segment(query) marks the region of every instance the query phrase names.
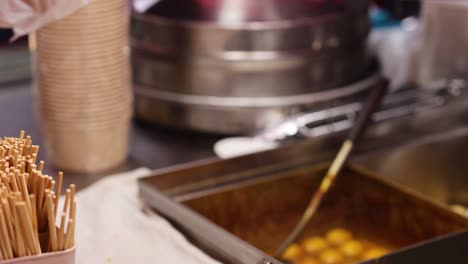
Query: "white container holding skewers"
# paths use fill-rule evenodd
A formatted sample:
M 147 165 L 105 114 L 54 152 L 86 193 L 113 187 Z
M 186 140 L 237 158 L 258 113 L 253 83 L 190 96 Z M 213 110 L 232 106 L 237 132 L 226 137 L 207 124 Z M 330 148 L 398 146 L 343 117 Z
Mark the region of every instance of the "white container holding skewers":
M 6 138 L 0 139 L 0 264 L 8 263 L 61 264 L 75 264 L 75 223 L 76 215 L 75 186 L 71 185 L 65 192 L 65 201 L 62 208 L 59 208 L 59 198 L 62 190 L 63 173 L 58 174 L 57 183 L 51 176 L 41 174 L 44 166 L 43 160 L 36 164 L 39 146 L 33 145 L 30 135 L 26 137 L 22 130 L 18 138 Z

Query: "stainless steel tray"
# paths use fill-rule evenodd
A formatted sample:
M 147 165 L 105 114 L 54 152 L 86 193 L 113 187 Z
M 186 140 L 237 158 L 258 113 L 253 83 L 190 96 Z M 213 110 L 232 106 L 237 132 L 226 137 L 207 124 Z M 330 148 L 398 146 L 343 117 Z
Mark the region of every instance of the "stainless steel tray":
M 170 171 L 156 173 L 155 177 L 150 177 L 140 181 L 141 196 L 154 208 L 169 219 L 187 235 L 197 245 L 224 263 L 278 263 L 274 259 L 256 249 L 272 253 L 291 229 L 305 207 L 312 192 L 317 187 L 327 165 L 306 165 L 280 169 L 274 166 L 250 166 L 256 161 L 246 162 L 239 159 L 214 162 Z M 308 229 L 308 234 L 316 234 L 332 227 L 340 226 L 348 228 L 359 235 L 397 249 L 462 230 L 468 227 L 468 220 L 444 208 L 431 203 L 409 191 L 381 180 L 358 168 L 351 167 L 344 172 L 335 185 Z
M 210 202 L 206 197 L 221 197 L 223 193 L 235 193 L 235 190 L 247 190 L 253 186 L 267 185 L 283 178 L 281 188 L 289 189 L 290 182 L 284 178 L 311 178 L 303 183 L 312 187 L 322 174 L 318 165 L 331 159 L 339 147 L 343 134 L 338 133 L 287 145 L 275 150 L 225 160 L 213 159 L 153 172 L 154 176 L 140 181 L 140 191 L 145 201 L 168 218 L 198 246 L 224 263 L 278 263 L 256 248 L 211 222 L 205 217 L 184 205 L 203 200 Z M 451 159 L 448 154 L 453 148 L 444 150 L 441 143 L 435 148 L 430 143 L 444 135 L 448 137 L 468 129 L 466 125 L 468 109 L 465 95 L 442 108 L 431 109 L 408 116 L 373 125 L 369 129 L 356 151 L 354 160 L 367 166 L 374 163 L 381 164 L 387 161 L 384 156 L 378 154 L 378 162 L 372 159 L 376 154 L 399 150 L 400 146 L 406 149 L 418 142 L 427 142 L 427 147 L 420 150 L 433 154 L 435 159 L 444 155 L 443 161 L 435 162 L 430 158 L 429 162 L 441 165 L 434 174 L 427 170 L 422 160 L 414 165 L 416 170 L 405 170 L 418 173 L 418 177 L 413 182 L 411 175 L 406 174 L 404 183 L 412 182 L 411 188 L 422 189 L 425 182 L 438 183 L 441 177 L 461 186 L 466 186 L 465 181 L 460 181 L 452 175 L 445 175 L 442 162 L 458 167 L 451 170 L 466 168 L 460 156 L 457 162 L 446 163 Z M 427 259 L 427 247 L 430 248 L 435 260 L 439 260 L 451 252 L 466 251 L 466 243 L 448 251 L 444 238 L 403 250 L 388 256 L 386 264 L 417 263 L 414 259 Z M 351 177 L 365 179 L 370 185 L 374 183 L 384 189 L 396 191 L 398 197 L 410 197 L 417 204 L 427 204 L 424 210 L 432 210 L 464 224 L 466 220 L 455 216 L 448 210 L 432 204 L 418 196 L 374 178 L 356 175 Z M 455 141 L 450 146 L 458 143 L 459 154 L 468 148 L 459 147 L 466 141 Z M 389 171 L 385 169 L 385 176 L 392 180 L 400 175 L 389 175 Z M 466 236 L 461 233 L 449 241 L 458 241 Z M 458 188 L 452 195 L 463 195 Z M 402 155 L 396 152 L 389 158 Z M 405 168 L 409 168 L 412 162 L 407 162 Z M 248 206 L 258 206 L 252 201 Z M 427 193 L 432 200 L 434 194 Z M 345 182 L 347 174 L 341 177 Z M 436 244 L 443 244 L 439 250 Z M 423 246 L 426 250 L 416 250 Z M 402 258 L 409 261 L 400 262 Z M 429 263 L 446 263 L 438 261 Z M 226 208 L 216 207 L 221 210 Z M 266 262 L 261 262 L 264 257 Z

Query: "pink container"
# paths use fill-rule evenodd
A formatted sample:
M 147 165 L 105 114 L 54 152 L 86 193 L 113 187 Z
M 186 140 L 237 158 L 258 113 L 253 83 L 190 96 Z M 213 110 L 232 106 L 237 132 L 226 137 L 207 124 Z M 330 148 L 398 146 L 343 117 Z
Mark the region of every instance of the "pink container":
M 8 260 L 0 260 L 0 264 L 75 264 L 75 255 L 76 247 L 74 247 L 69 249 L 62 251 L 46 253 L 38 255 L 12 259 Z

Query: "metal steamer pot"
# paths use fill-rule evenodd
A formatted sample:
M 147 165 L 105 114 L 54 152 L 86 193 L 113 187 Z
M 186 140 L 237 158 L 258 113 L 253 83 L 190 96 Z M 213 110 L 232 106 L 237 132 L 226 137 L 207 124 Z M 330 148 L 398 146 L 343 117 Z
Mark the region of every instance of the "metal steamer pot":
M 310 108 L 323 101 L 323 94 L 336 89 L 332 97 L 326 96 L 326 101 L 350 95 L 349 85 L 368 79 L 372 72 L 372 59 L 364 48 L 370 25 L 367 15 L 367 0 L 328 3 L 329 1 L 309 1 L 305 0 L 283 1 L 233 1 L 208 0 L 200 1 L 162 0 L 144 11 L 134 7 L 132 18 L 131 46 L 137 118 L 166 125 L 218 133 L 248 133 L 264 127 L 272 121 L 271 112 L 281 112 L 280 117 L 275 113 L 273 119 L 283 118 L 299 109 Z M 294 96 L 312 99 L 294 103 Z M 279 107 L 275 101 L 288 101 Z

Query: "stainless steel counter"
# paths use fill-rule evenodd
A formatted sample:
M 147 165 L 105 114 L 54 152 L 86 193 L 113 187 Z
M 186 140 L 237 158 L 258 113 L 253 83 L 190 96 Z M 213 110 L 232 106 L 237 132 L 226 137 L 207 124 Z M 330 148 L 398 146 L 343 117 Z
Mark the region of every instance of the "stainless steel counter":
M 359 163 L 372 170 L 377 174 L 423 194 L 434 201 L 448 205 L 461 205 L 466 207 L 468 203 L 468 127 L 464 127 L 455 129 L 421 138 L 392 150 L 384 151 L 365 156 L 359 159 Z

